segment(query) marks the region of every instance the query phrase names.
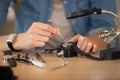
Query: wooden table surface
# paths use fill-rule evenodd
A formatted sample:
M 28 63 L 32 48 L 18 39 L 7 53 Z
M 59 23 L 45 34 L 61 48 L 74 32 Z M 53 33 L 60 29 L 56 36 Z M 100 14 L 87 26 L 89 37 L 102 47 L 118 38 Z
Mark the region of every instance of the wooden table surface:
M 14 75 L 18 77 L 18 80 L 120 80 L 120 59 L 116 60 L 112 60 L 100 61 L 91 60 L 86 58 L 81 57 L 77 57 L 67 58 L 68 62 L 68 65 L 64 67 L 54 70 L 51 70 L 54 68 L 58 66 L 62 63 L 63 63 L 63 60 L 55 55 L 46 54 L 48 55 L 44 55 L 43 57 L 46 61 L 46 67 L 42 69 L 43 68 L 39 68 L 35 66 L 22 63 L 18 62 L 17 63 L 17 67 L 13 68 L 12 69 L 14 73 Z M 0 66 L 5 65 L 5 64 L 1 59 L 0 62 Z

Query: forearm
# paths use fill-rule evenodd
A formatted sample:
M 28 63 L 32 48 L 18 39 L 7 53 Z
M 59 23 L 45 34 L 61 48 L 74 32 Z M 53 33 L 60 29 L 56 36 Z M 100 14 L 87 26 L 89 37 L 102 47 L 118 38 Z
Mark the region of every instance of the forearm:
M 13 50 L 29 49 L 31 49 L 37 47 L 42 47 L 46 44 L 45 43 L 49 41 L 49 39 L 51 39 L 53 35 L 59 35 L 60 32 L 59 31 L 57 28 L 54 28 L 50 25 L 42 23 L 36 22 L 34 22 L 28 30 L 28 31 L 24 33 L 20 33 L 16 35 L 16 34 L 12 36 L 16 36 L 11 38 L 15 38 L 11 41 L 13 48 Z M 8 40 L 8 35 L 4 36 L 1 35 L 0 38 L 0 51 L 1 51 L 8 48 L 7 44 L 6 43 L 7 38 Z

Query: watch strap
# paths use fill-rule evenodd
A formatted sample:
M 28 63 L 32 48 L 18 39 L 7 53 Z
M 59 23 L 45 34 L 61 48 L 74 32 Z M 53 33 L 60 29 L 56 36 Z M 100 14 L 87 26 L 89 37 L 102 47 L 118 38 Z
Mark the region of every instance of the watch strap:
M 8 37 L 7 41 L 6 42 L 8 46 L 10 49 L 11 50 L 17 52 L 21 51 L 22 50 L 17 50 L 13 47 L 13 43 L 17 35 L 16 33 L 12 33 L 14 34 L 10 34 Z

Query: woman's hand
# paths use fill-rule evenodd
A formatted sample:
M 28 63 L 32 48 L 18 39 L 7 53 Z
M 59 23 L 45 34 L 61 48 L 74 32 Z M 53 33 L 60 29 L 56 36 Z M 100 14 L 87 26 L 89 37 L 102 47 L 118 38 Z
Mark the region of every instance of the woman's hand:
M 28 30 L 27 32 L 19 34 L 18 35 L 15 40 L 14 43 L 14 45 L 13 45 L 15 49 L 19 50 L 20 49 L 31 49 L 35 47 L 43 47 L 44 46 L 46 42 L 48 42 L 50 38 L 52 38 L 53 35 L 56 34 L 54 35 L 59 35 L 60 31 L 59 33 L 59 29 L 55 28 L 54 28 L 50 25 L 38 22 L 34 22 Z
M 97 45 L 93 43 L 92 44 L 92 40 L 91 42 L 87 37 L 84 37 L 78 34 L 79 35 L 74 36 L 71 40 L 70 38 L 70 42 L 77 42 L 77 46 L 78 48 L 86 53 L 95 53 L 97 50 Z

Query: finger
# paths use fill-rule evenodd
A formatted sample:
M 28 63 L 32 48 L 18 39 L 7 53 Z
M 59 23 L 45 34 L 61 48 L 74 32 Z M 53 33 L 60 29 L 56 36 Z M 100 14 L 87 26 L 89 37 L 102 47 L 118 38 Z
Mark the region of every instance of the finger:
M 42 47 L 45 46 L 45 42 L 33 42 L 30 46 L 30 48 L 38 47 Z
M 49 41 L 49 37 L 41 36 L 38 35 L 34 37 L 35 40 L 41 42 L 48 42 Z
M 53 28 L 55 29 L 52 33 L 56 35 L 60 35 L 61 33 L 59 28 Z
M 35 26 L 39 29 L 47 31 L 51 28 L 53 27 L 47 24 L 38 22 L 34 22 L 33 25 L 34 26 Z
M 53 26 L 46 24 L 38 22 L 35 22 L 34 25 L 38 27 L 37 28 L 42 30 L 50 32 L 54 34 L 58 34 L 59 33 L 59 29 L 57 28 L 53 28 Z
M 49 32 L 41 30 L 37 31 L 37 34 L 41 36 L 52 37 L 53 34 Z
M 97 45 L 95 44 L 93 44 L 93 47 L 92 52 L 95 53 L 97 52 Z
M 36 34 L 32 34 L 31 36 L 30 34 L 29 40 L 33 41 L 31 42 L 35 41 L 48 42 L 49 41 L 49 37 L 37 35 Z
M 85 37 L 83 43 L 79 46 L 82 46 L 80 48 L 83 52 L 85 50 L 88 45 L 88 41 L 86 37 Z
M 85 50 L 85 53 L 90 53 L 91 49 L 93 48 L 93 44 L 90 42 L 89 42 Z
M 80 36 L 78 40 L 77 46 L 80 50 L 82 46 L 82 45 L 84 42 L 85 37 L 81 36 Z

